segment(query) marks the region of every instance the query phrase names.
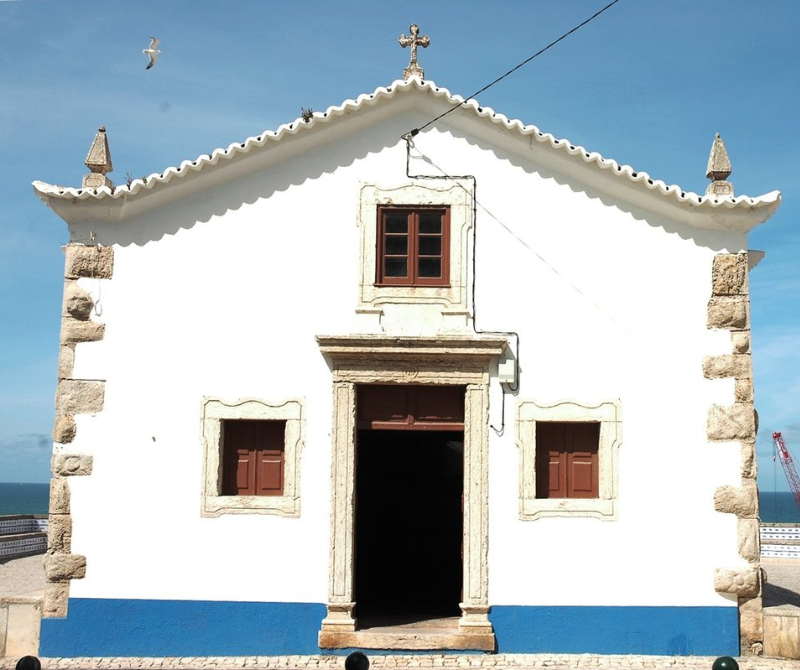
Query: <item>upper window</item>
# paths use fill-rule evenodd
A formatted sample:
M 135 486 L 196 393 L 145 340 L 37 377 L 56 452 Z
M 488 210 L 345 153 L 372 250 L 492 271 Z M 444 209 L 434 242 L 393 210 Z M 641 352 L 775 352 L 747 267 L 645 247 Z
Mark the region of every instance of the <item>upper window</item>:
M 357 311 L 367 321 L 377 316 L 384 330 L 407 320 L 410 309 L 421 307 L 426 310 L 426 318 L 431 318 L 438 306 L 441 316 L 441 329 L 449 331 L 468 330 L 468 279 L 470 230 L 472 223 L 472 185 L 469 181 L 440 183 L 432 180 L 428 182 L 413 182 L 393 187 L 362 183 L 359 198 L 358 222 L 360 230 L 360 264 Z
M 299 470 L 304 428 L 303 404 L 298 400 L 287 400 L 275 403 L 254 399 L 237 400 L 230 402 L 208 398 L 203 403 L 202 432 L 204 451 L 204 478 L 202 504 L 202 516 L 216 516 L 230 513 L 253 514 L 272 514 L 295 517 L 300 513 L 300 485 Z
M 621 441 L 621 409 L 619 401 L 589 404 L 567 401 L 543 405 L 532 401 L 523 401 L 518 405 L 517 426 L 517 439 L 520 452 L 520 474 L 519 479 L 520 519 L 531 520 L 544 516 L 590 516 L 615 520 L 617 513 L 617 482 L 618 452 Z
M 449 238 L 450 220 L 448 207 L 393 207 L 379 206 L 378 210 L 377 259 L 377 276 L 376 281 L 377 285 L 449 286 Z

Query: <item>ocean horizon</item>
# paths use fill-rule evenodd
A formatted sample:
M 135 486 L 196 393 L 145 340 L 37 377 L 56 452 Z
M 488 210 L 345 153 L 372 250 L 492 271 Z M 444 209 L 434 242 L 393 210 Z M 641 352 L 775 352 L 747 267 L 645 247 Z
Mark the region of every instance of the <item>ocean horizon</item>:
M 39 514 L 48 514 L 49 500 L 49 483 L 6 483 L 0 482 L 0 515 Z M 760 517 L 762 523 L 800 523 L 800 511 L 795 503 L 791 492 L 781 492 L 759 491 Z

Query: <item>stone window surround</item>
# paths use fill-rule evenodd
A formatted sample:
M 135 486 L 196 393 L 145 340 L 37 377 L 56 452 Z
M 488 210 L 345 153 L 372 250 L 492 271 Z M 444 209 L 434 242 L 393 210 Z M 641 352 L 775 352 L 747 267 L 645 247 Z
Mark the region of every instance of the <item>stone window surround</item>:
M 446 185 L 431 183 L 408 183 L 391 187 L 386 187 L 370 183 L 362 183 L 359 201 L 359 212 L 361 271 L 357 309 L 358 313 L 372 313 L 379 310 L 382 303 L 439 304 L 447 311 L 467 313 L 467 285 L 469 232 L 472 226 L 472 204 L 473 193 L 471 184 L 449 181 Z M 377 270 L 377 249 L 378 209 L 380 205 L 393 206 L 448 206 L 450 210 L 450 286 L 376 286 Z
M 322 648 L 370 647 L 369 631 L 357 631 L 354 591 L 356 412 L 356 385 L 361 384 L 465 385 L 463 547 L 463 591 L 458 632 L 448 637 L 441 648 L 494 649 L 494 634 L 488 615 L 488 517 L 489 369 L 492 362 L 501 355 L 508 343 L 503 339 L 489 336 L 389 337 L 378 335 L 353 335 L 336 337 L 317 337 L 320 349 L 332 362 L 333 411 L 332 442 L 330 562 L 327 613 L 320 630 L 319 643 Z M 392 642 L 382 639 L 379 644 L 384 648 L 417 649 L 412 640 Z
M 561 401 L 549 404 L 529 400 L 520 402 L 517 414 L 517 443 L 520 455 L 519 500 L 520 520 L 532 520 L 549 516 L 584 516 L 610 520 L 617 519 L 617 495 L 618 453 L 621 442 L 621 404 L 619 400 L 590 404 L 586 404 L 576 401 Z M 600 422 L 600 435 L 598 449 L 599 483 L 599 497 L 591 499 L 536 499 L 536 421 L 543 422 Z
M 203 483 L 201 517 L 217 517 L 224 514 L 265 514 L 296 518 L 300 516 L 300 459 L 304 440 L 305 422 L 303 401 L 296 399 L 289 399 L 277 402 L 270 402 L 254 398 L 241 399 L 230 402 L 211 397 L 203 399 L 201 425 L 203 449 Z M 275 420 L 286 421 L 285 448 L 284 493 L 280 496 L 220 496 L 222 481 L 221 448 L 221 421 L 237 419 L 264 420 Z

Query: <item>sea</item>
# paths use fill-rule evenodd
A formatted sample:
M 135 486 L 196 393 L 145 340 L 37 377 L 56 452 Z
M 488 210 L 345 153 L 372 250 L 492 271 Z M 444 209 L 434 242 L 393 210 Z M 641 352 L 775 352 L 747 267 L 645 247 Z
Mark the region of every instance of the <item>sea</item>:
M 27 483 L 0 483 L 0 515 L 33 514 L 48 514 L 49 484 Z M 761 523 L 800 523 L 800 512 L 790 492 L 781 492 L 759 491 Z
M 49 483 L 4 483 L 0 482 L 0 515 L 37 514 L 47 514 L 49 503 Z

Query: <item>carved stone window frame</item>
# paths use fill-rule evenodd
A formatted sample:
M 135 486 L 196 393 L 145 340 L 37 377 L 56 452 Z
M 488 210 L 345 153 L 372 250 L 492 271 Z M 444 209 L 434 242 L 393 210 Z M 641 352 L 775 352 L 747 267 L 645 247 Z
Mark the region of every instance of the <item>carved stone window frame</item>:
M 495 640 L 488 614 L 488 499 L 489 387 L 491 362 L 502 355 L 507 343 L 505 339 L 490 336 L 388 337 L 383 335 L 317 336 L 321 351 L 332 362 L 333 403 L 329 590 L 326 616 L 320 630 L 319 643 L 322 648 L 369 647 L 372 642 L 367 631 L 358 631 L 355 615 L 354 584 L 356 426 L 356 385 L 363 384 L 459 385 L 465 387 L 463 543 L 463 597 L 458 632 L 441 643 L 441 648 L 494 649 Z M 396 644 L 381 636 L 380 644 L 385 648 L 434 649 L 438 646 L 419 647 L 405 635 Z
M 363 183 L 360 190 L 359 209 L 361 272 L 359 287 L 357 312 L 372 313 L 383 303 L 438 304 L 449 311 L 467 312 L 467 297 L 469 232 L 472 226 L 472 183 L 461 180 L 446 183 L 410 183 L 394 186 L 383 186 L 371 183 Z M 410 207 L 445 206 L 449 208 L 450 223 L 449 240 L 449 286 L 397 286 L 377 284 L 377 256 L 378 206 L 406 206 Z
M 297 398 L 274 402 L 251 398 L 229 401 L 208 397 L 202 403 L 203 484 L 201 510 L 201 517 L 217 517 L 224 514 L 265 514 L 296 518 L 300 516 L 300 459 L 304 441 L 305 423 L 303 402 Z M 238 419 L 261 420 L 278 420 L 286 422 L 284 451 L 284 491 L 282 496 L 222 496 L 222 464 L 221 421 Z
M 622 440 L 621 425 L 621 404 L 619 400 L 590 404 L 586 404 L 576 401 L 561 401 L 549 404 L 529 400 L 520 402 L 517 412 L 517 444 L 520 456 L 519 495 L 519 515 L 521 520 L 532 520 L 549 516 L 582 516 L 613 520 L 617 518 L 618 454 Z M 590 499 L 567 498 L 553 499 L 536 498 L 536 422 L 592 422 L 601 424 L 598 450 L 599 484 L 599 497 Z

